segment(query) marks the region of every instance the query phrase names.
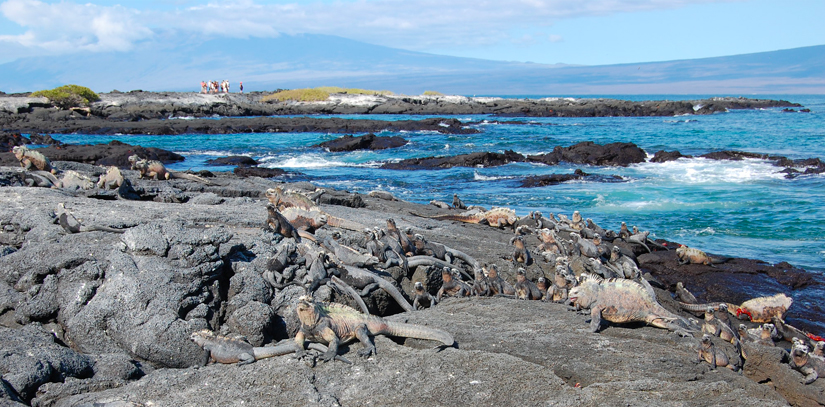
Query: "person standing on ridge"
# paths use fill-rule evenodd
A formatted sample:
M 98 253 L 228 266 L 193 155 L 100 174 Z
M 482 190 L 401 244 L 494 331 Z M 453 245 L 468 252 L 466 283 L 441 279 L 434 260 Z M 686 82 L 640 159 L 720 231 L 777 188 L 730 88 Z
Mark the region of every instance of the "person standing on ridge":
M 243 82 L 240 82 L 239 87 L 241 95 L 242 93 L 243 95 Z

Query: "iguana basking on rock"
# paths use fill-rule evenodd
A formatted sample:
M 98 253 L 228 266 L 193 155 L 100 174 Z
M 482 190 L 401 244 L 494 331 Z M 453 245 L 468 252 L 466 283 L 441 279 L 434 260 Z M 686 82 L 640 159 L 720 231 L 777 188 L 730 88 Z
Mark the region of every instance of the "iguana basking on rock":
M 104 174 L 100 175 L 99 179 L 97 183 L 97 187 L 101 189 L 117 189 L 121 187 L 124 182 L 124 178 L 119 168 L 115 166 L 109 166 Z
M 133 155 L 128 157 L 132 170 L 138 170 L 140 178 L 151 178 L 155 180 L 163 179 L 167 180 L 174 178 L 185 179 L 209 185 L 216 185 L 215 183 L 195 175 L 179 172 L 169 171 L 162 162 L 155 160 L 151 160 L 143 159 L 136 155 Z
M 684 245 L 680 245 L 675 251 L 679 260 L 679 264 L 683 265 L 688 264 L 703 264 L 712 267 L 716 264 L 723 263 L 730 259 L 713 257 L 701 250 L 694 248 L 690 248 Z
M 805 384 L 810 384 L 817 380 L 820 375 L 825 374 L 825 362 L 810 355 L 808 346 L 801 343 L 794 344 L 790 353 L 790 358 L 789 365 L 794 369 L 800 372 L 805 376 L 803 382 Z
M 35 150 L 31 150 L 24 146 L 13 146 L 12 151 L 16 158 L 20 163 L 23 168 L 27 171 L 31 171 L 36 170 L 49 172 L 53 174 L 57 172 L 51 165 L 50 160 L 41 153 Z
M 729 303 L 717 302 L 705 304 L 689 304 L 679 301 L 679 305 L 685 310 L 692 312 L 702 312 L 710 306 L 717 310 L 724 304 L 727 308 L 729 313 L 735 315 L 740 319 L 749 319 L 750 321 L 759 323 L 772 322 L 773 317 L 783 318 L 788 309 L 793 304 L 793 299 L 782 293 L 767 297 L 759 297 L 745 301 L 741 305 L 737 305 Z
M 70 212 L 66 208 L 64 203 L 58 203 L 58 206 L 55 212 L 55 217 L 58 224 L 68 233 L 72 234 L 84 232 L 99 231 L 114 233 L 124 233 L 125 229 L 118 229 L 105 226 L 95 226 L 97 225 L 88 226 L 82 225 L 80 221 Z
M 299 349 L 295 342 L 288 342 L 276 346 L 260 347 L 254 347 L 250 344 L 242 340 L 218 335 L 208 330 L 200 330 L 191 334 L 190 339 L 205 350 L 201 365 L 206 365 L 210 359 L 215 362 L 226 364 L 236 363 L 240 365 L 249 364 L 261 359 L 296 353 Z M 328 347 L 313 342 L 308 348 L 324 353 L 328 352 Z M 337 359 L 348 363 L 352 363 L 344 357 L 335 355 Z
M 711 365 L 711 369 L 715 369 L 718 367 L 727 367 L 737 372 L 738 367 L 731 363 L 727 355 L 723 352 L 715 347 L 709 334 L 704 334 L 701 340 L 700 347 L 698 351 L 698 356 L 700 360 L 704 360 Z
M 506 208 L 494 208 L 488 211 L 471 211 L 456 215 L 451 214 L 447 214 L 431 216 L 422 215 L 414 212 L 409 212 L 413 215 L 426 218 L 440 220 L 453 220 L 468 223 L 487 224 L 491 226 L 501 228 L 514 225 L 518 220 L 518 218 L 513 210 Z
M 602 319 L 615 323 L 644 322 L 653 326 L 670 330 L 685 336 L 699 328 L 687 320 L 670 312 L 660 305 L 652 288 L 634 280 L 622 279 L 609 279 L 605 280 L 592 274 L 582 274 L 582 280 L 579 285 L 570 289 L 568 295 L 570 303 L 579 308 L 589 308 L 591 312 L 591 332 L 598 332 Z
M 453 346 L 455 342 L 451 334 L 444 331 L 423 326 L 387 321 L 379 317 L 364 314 L 350 307 L 341 304 L 316 302 L 311 296 L 302 296 L 295 309 L 302 326 L 294 339 L 299 349 L 299 354 L 303 352 L 306 341 L 320 341 L 328 344 L 328 349 L 322 358 L 326 361 L 332 360 L 337 354 L 339 345 L 358 339 L 364 347 L 358 351 L 358 355 L 367 357 L 375 353 L 376 349 L 370 337 L 378 334 L 438 341 L 447 346 Z

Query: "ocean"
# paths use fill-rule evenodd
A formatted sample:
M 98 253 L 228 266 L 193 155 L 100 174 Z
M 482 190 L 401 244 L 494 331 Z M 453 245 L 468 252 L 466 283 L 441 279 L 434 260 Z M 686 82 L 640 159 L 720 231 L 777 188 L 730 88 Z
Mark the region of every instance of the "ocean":
M 717 255 L 752 258 L 774 263 L 785 262 L 812 271 L 825 272 L 825 175 L 806 175 L 791 179 L 764 160 L 722 161 L 693 158 L 664 163 L 641 163 L 626 168 L 567 165 L 551 166 L 521 163 L 491 168 L 460 168 L 426 171 L 379 170 L 381 163 L 415 157 L 455 155 L 481 151 L 500 152 L 510 149 L 522 154 L 540 154 L 583 141 L 600 143 L 634 142 L 651 156 L 658 150 L 677 150 L 688 156 L 722 150 L 732 150 L 779 155 L 794 158 L 825 158 L 825 96 L 785 95 L 758 96 L 762 98 L 783 99 L 802 104 L 812 113 L 784 112 L 780 109 L 740 110 L 702 116 L 571 118 L 500 118 L 484 115 L 438 116 L 456 118 L 482 131 L 478 134 L 449 135 L 432 132 L 381 132 L 381 136 L 399 135 L 410 141 L 406 146 L 390 150 L 331 153 L 312 145 L 342 136 L 338 134 L 297 133 L 155 136 L 131 135 L 102 136 L 77 134 L 57 137 L 67 143 L 105 143 L 115 139 L 126 143 L 171 150 L 186 156 L 186 161 L 169 165 L 172 170 L 232 171 L 232 167 L 207 167 L 205 160 L 228 155 L 249 155 L 262 162 L 262 166 L 281 168 L 302 174 L 285 176 L 284 181 L 308 180 L 320 186 L 365 193 L 375 189 L 385 190 L 404 200 L 426 203 L 434 199 L 450 202 L 456 192 L 465 204 L 511 207 L 521 216 L 533 211 L 571 215 L 575 209 L 603 227 L 618 230 L 621 221 L 651 232 L 651 237 L 679 242 Z M 538 188 L 519 188 L 520 180 L 527 176 L 557 173 L 572 173 L 577 167 L 588 173 L 621 176 L 624 182 L 574 182 Z M 605 97 L 636 100 L 697 99 L 703 96 L 613 95 Z M 387 115 L 347 116 L 388 120 L 417 119 L 433 116 Z M 493 121 L 522 121 L 528 124 L 501 124 Z

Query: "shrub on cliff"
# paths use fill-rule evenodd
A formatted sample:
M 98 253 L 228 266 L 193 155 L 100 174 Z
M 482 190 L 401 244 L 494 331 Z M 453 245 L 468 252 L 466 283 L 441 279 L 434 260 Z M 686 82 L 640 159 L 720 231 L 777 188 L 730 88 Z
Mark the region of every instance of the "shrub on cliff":
M 428 96 L 443 96 L 443 93 L 436 91 L 432 91 L 428 90 L 424 92 L 423 91 L 423 95 Z
M 90 89 L 86 87 L 75 85 L 65 85 L 49 90 L 43 90 L 34 92 L 30 95 L 33 97 L 38 97 L 42 96 L 48 98 L 52 104 L 63 109 L 68 109 L 74 107 L 88 106 L 91 103 L 100 100 L 100 96 Z

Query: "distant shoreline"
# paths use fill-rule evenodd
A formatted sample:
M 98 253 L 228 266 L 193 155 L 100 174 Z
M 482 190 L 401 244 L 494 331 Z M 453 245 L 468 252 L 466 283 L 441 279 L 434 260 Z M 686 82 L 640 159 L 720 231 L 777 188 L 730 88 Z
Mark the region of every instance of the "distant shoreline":
M 386 130 L 440 130 L 424 128 L 418 123 L 383 120 L 346 120 L 339 118 L 276 117 L 285 116 L 342 115 L 346 114 L 397 115 L 490 115 L 498 117 L 619 117 L 705 115 L 738 109 L 781 108 L 800 108 L 799 104 L 783 100 L 720 97 L 705 99 L 673 101 L 635 101 L 608 99 L 547 98 L 541 99 L 510 99 L 489 97 L 372 95 L 332 94 L 328 100 L 319 102 L 261 102 L 264 93 L 236 94 L 213 94 L 133 91 L 128 93 L 103 93 L 100 101 L 85 109 L 59 110 L 51 106 L 47 99 L 26 97 L 21 95 L 0 95 L 0 126 L 4 132 L 65 134 L 72 133 L 99 134 L 158 134 L 292 132 L 320 132 L 341 133 L 372 132 Z

